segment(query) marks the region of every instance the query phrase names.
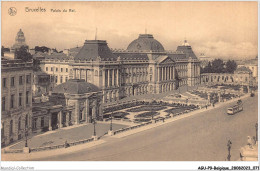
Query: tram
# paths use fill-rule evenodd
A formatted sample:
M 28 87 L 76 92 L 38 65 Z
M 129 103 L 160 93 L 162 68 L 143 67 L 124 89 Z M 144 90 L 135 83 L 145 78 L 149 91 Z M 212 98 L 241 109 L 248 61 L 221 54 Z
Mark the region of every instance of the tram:
M 227 113 L 228 115 L 232 115 L 237 113 L 244 110 L 243 109 L 242 103 L 239 103 L 227 109 Z

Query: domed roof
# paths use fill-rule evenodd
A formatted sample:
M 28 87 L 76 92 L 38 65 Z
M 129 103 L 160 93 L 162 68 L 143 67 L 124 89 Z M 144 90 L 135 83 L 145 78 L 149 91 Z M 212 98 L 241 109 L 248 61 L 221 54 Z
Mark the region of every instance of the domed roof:
M 101 90 L 96 86 L 90 83 L 86 82 L 84 81 L 86 80 L 78 79 L 71 79 L 66 82 L 59 85 L 54 88 L 53 93 L 61 93 L 78 94 L 84 94 L 86 93 L 97 92 Z
M 134 51 L 149 51 L 164 52 L 164 48 L 160 42 L 155 39 L 154 39 L 153 35 L 149 34 L 140 34 L 138 38 L 130 43 L 127 49 L 127 50 Z

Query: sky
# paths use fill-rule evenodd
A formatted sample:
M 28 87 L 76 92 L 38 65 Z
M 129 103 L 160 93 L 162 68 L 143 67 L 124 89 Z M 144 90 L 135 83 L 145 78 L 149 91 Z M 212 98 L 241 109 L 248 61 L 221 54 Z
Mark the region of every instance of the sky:
M 97 29 L 97 39 L 102 40 L 106 40 L 110 48 L 125 49 L 133 40 L 138 38 L 139 34 L 144 34 L 145 30 L 163 45 L 166 50 L 176 50 L 177 46 L 182 44 L 185 37 L 198 57 L 202 52 L 207 56 L 214 58 L 231 59 L 255 58 L 258 52 L 258 9 L 257 2 L 231 2 L 182 2 L 177 2 L 2 2 L 1 21 L 1 42 L 3 46 L 10 47 L 14 44 L 16 35 L 21 27 L 26 37 L 26 42 L 30 47 L 39 46 L 45 46 L 61 50 L 83 45 L 86 39 L 91 40 L 95 39 Z M 8 10 L 11 7 L 15 7 L 18 12 L 13 16 L 9 15 Z M 52 10 L 61 10 L 61 12 L 53 12 Z M 75 11 L 69 13 L 69 8 Z M 63 12 L 64 8 L 68 12 Z

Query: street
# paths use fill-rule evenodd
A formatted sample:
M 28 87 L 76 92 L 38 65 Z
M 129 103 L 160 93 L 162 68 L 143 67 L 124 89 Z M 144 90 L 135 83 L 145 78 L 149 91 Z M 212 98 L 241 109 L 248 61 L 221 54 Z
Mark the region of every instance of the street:
M 244 104 L 244 110 L 234 115 L 226 115 L 226 109 L 233 104 L 226 104 L 218 108 L 208 111 L 166 124 L 162 126 L 122 138 L 106 137 L 107 142 L 101 145 L 75 153 L 68 154 L 60 156 L 55 156 L 42 159 L 43 160 L 64 161 L 225 161 L 228 153 L 227 148 L 227 143 L 230 139 L 232 143 L 231 150 L 231 160 L 235 161 L 239 159 L 239 149 L 247 143 L 247 136 L 255 136 L 255 125 L 258 119 L 258 115 L 257 111 L 258 105 L 257 101 L 258 95 L 254 97 L 249 97 L 243 100 Z

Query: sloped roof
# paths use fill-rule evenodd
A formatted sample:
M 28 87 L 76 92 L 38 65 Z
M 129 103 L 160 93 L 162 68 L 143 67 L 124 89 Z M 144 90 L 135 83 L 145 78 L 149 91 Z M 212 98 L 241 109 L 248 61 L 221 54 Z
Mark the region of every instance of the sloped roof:
M 191 57 L 193 59 L 197 59 L 197 58 L 191 47 L 192 46 L 183 45 L 185 46 L 179 46 L 177 47 L 177 51 L 181 51 L 186 55 L 186 59 L 187 58 Z
M 69 55 L 74 57 L 78 54 L 82 47 L 83 46 L 79 47 L 71 48 L 69 50 Z
M 54 88 L 53 93 L 61 93 L 78 94 L 84 94 L 86 93 L 97 92 L 101 90 L 96 86 L 93 84 L 86 82 L 84 81 L 86 80 L 76 79 L 71 79 L 66 82 L 59 85 Z
M 235 70 L 235 72 L 240 73 L 242 72 L 247 73 L 251 73 L 252 71 L 248 68 L 244 66 L 240 67 Z
M 62 53 L 58 53 L 54 52 L 55 53 L 50 54 L 52 55 L 48 55 L 44 58 L 49 59 L 54 59 L 65 60 L 69 60 L 70 59 L 69 56 L 65 55 L 67 54 Z
M 146 55 L 148 54 L 136 53 L 115 53 L 115 55 L 120 56 L 120 59 L 123 60 L 149 60 L 148 56 Z
M 86 40 L 83 46 L 75 57 L 74 60 L 92 61 L 98 60 L 96 59 L 100 57 L 101 61 L 115 61 L 117 60 L 117 56 L 112 53 L 110 49 L 107 45 L 107 42 L 103 40 Z

